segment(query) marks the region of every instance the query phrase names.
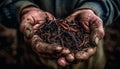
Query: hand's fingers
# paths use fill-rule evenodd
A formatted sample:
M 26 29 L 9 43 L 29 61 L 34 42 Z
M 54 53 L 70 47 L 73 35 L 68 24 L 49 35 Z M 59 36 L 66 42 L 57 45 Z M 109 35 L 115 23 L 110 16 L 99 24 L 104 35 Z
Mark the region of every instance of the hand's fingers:
M 42 51 L 39 51 L 43 53 L 47 53 L 51 54 L 56 52 L 56 53 L 62 50 L 62 48 L 61 47 L 53 46 L 49 44 L 41 42 L 43 43 L 39 44 L 41 45 L 40 50 Z
M 60 53 L 61 52 L 63 48 L 60 46 L 55 46 L 54 51 Z
M 53 15 L 48 12 L 45 12 L 47 16 L 47 19 L 50 20 L 55 20 L 56 19 Z
M 48 45 L 48 46 L 46 46 L 46 49 L 44 49 L 44 51 L 42 50 L 42 53 L 52 54 L 51 55 L 54 54 L 56 57 L 59 57 L 59 56 L 66 56 L 68 60 L 68 61 L 71 61 L 74 60 L 74 58 L 73 55 L 69 54 L 70 53 L 70 50 L 66 48 L 64 48 L 58 45 L 56 45 L 56 44 L 54 45 L 53 43 L 52 45 Z M 69 55 L 68 55 L 69 54 Z
M 89 32 L 90 32 L 89 23 L 90 22 L 85 21 L 81 21 L 83 22 L 80 22 L 84 30 L 84 31 Z
M 56 56 L 61 56 L 59 54 L 59 52 L 60 54 L 63 49 L 60 45 L 56 44 L 49 44 L 42 41 L 38 35 L 34 35 L 32 39 L 32 46 L 36 53 L 49 55 L 52 54 L 50 55 L 54 54 Z
M 44 53 L 52 54 L 55 53 L 60 53 L 62 51 L 62 47 L 60 45 L 54 44 L 49 44 L 42 41 L 40 41 L 40 37 L 36 35 L 36 37 L 35 35 L 32 39 L 32 44 L 33 44 L 35 48 L 34 48 L 37 52 Z
M 35 30 L 36 30 L 42 25 L 38 23 L 39 24 L 34 25 L 33 28 Z
M 87 53 L 88 51 L 89 56 L 91 56 L 95 54 L 96 52 L 96 47 L 92 47 L 94 48 L 88 48 Z
M 61 52 L 63 48 L 59 45 L 55 43 L 51 44 L 47 44 L 49 45 L 48 50 L 50 50 L 56 53 L 60 53 Z
M 48 50 L 49 51 L 45 51 L 45 50 L 41 52 L 37 52 L 39 56 L 40 55 L 41 57 L 52 58 L 57 58 L 62 55 L 58 54 L 61 52 L 62 48 L 63 47 L 57 47 L 59 46 L 55 47 L 54 48 L 54 49 L 47 48 Z M 49 45 L 49 47 L 50 47 L 50 46 Z
M 53 55 L 54 54 L 57 56 L 65 56 L 69 54 L 70 52 L 71 51 L 67 48 L 64 48 L 58 45 L 56 45 L 53 47 L 52 45 L 51 49 L 53 50 L 51 50 Z
M 63 48 L 62 53 L 61 51 L 61 55 L 66 55 L 70 53 L 70 50 L 67 48 Z
M 64 67 L 68 65 L 68 63 L 65 59 L 64 57 L 60 57 L 57 62 L 60 66 Z
M 22 20 L 24 21 L 21 23 L 20 29 L 21 27 L 21 32 L 23 32 L 24 36 L 28 39 L 32 38 L 32 37 L 34 33 L 33 27 L 31 21 L 32 20 L 24 20 L 26 21 Z
M 51 54 L 56 53 L 60 53 L 61 52 L 63 48 L 61 46 L 54 44 L 56 45 L 51 44 L 53 45 L 48 45 L 48 47 L 46 47 L 46 50 L 48 51 L 44 51 Z
M 71 53 L 65 56 L 65 57 L 68 62 L 73 62 L 75 58 L 74 59 L 74 55 L 75 54 Z
M 39 16 L 35 18 L 34 16 L 35 23 L 36 23 L 33 27 L 35 30 L 39 28 L 40 26 L 46 22 L 46 20 L 55 20 L 55 17 L 48 12 L 44 12 L 43 15 L 39 15 Z
M 89 59 L 92 55 L 94 55 L 96 51 L 96 47 L 92 47 L 94 48 L 87 48 L 86 50 L 80 51 L 75 54 L 76 59 L 79 60 L 85 60 Z
M 67 55 L 68 62 L 69 61 L 71 61 L 75 58 L 71 55 L 72 54 L 68 55 L 70 52 L 70 50 L 66 48 L 61 47 L 60 45 L 54 44 L 50 44 L 45 47 L 43 48 L 46 48 L 41 51 L 43 53 L 51 54 L 52 55 L 53 54 L 57 57 L 62 56 L 66 56 Z
M 105 34 L 104 31 L 103 24 L 102 20 L 98 17 L 96 17 L 97 19 L 93 21 L 92 20 L 93 24 L 91 24 L 91 32 L 92 30 L 91 35 L 92 42 L 96 42 L 94 43 L 98 44 L 98 41 L 103 38 Z
M 95 29 L 94 29 L 91 34 L 90 36 L 92 40 L 92 42 L 96 42 L 94 43 L 98 44 L 98 41 L 104 37 L 104 31 L 102 27 L 100 27 Z
M 75 19 L 78 14 L 79 13 L 81 12 L 76 12 L 66 18 L 65 21 L 70 22 L 68 23 L 72 22 L 76 22 Z
M 75 58 L 78 60 L 86 60 L 90 57 L 89 56 L 88 52 L 82 51 L 80 51 L 75 54 Z
M 33 11 L 29 12 L 23 16 L 29 17 L 27 16 L 31 16 L 33 20 L 34 25 L 35 24 L 39 24 L 37 23 L 41 24 L 45 23 L 45 22 L 47 18 L 47 14 L 46 16 L 45 12 L 38 10 L 37 11 Z
M 34 21 L 33 18 L 29 15 L 24 15 L 21 20 L 20 29 L 20 31 L 24 32 L 23 31 L 27 24 L 29 24 L 34 25 Z
M 35 48 L 35 52 L 39 54 L 38 55 L 42 56 L 40 57 L 53 58 L 57 58 L 61 55 L 59 54 L 62 50 L 62 47 L 58 46 L 51 46 L 50 44 L 48 45 L 43 44 L 45 43 L 41 43 L 45 46 L 41 46 L 41 44 L 36 45 Z
M 65 21 L 70 22 L 74 22 L 75 16 L 71 16 L 73 15 L 69 16 L 65 19 Z
M 68 22 L 76 22 L 76 17 L 77 19 L 76 15 L 77 17 L 81 12 L 82 11 L 77 11 L 75 12 L 71 15 L 66 18 L 65 20 Z M 84 11 L 83 9 L 82 12 Z M 78 19 L 80 19 L 79 17 Z

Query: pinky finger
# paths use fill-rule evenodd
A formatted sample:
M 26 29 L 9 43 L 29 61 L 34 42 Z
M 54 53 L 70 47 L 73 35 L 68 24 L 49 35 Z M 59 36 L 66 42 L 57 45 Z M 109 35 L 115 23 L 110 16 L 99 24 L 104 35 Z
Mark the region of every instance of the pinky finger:
M 64 57 L 60 57 L 57 62 L 61 67 L 64 67 L 68 65 L 68 63 L 65 59 Z

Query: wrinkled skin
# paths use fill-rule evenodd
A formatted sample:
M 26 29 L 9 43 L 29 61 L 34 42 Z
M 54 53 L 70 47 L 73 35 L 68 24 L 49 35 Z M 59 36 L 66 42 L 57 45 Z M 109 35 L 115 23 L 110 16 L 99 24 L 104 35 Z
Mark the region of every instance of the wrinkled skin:
M 74 63 L 74 61 L 78 61 L 78 62 L 82 60 L 86 60 L 90 58 L 91 56 L 95 54 L 96 50 L 96 47 L 87 48 L 82 51 L 79 51 L 75 53 L 71 53 L 69 49 L 61 47 L 60 45 L 54 44 L 50 44 L 43 42 L 41 38 L 39 36 L 35 35 L 34 34 L 34 33 L 39 27 L 40 26 L 46 22 L 46 20 L 55 20 L 55 17 L 51 14 L 47 12 L 46 12 L 34 7 L 30 7 L 23 9 L 21 13 L 21 23 L 20 28 L 21 32 L 25 35 L 25 41 L 31 43 L 31 47 L 32 46 L 34 51 L 39 55 L 45 57 L 57 57 L 58 59 L 58 61 L 57 61 L 60 66 L 64 67 L 72 63 Z M 87 10 L 79 10 L 75 12 L 71 15 L 66 18 L 66 21 L 71 22 L 75 22 L 82 26 L 86 32 L 91 32 L 91 39 L 92 39 L 91 41 L 96 43 L 97 45 L 98 43 L 98 41 L 103 38 L 104 34 L 103 25 L 102 20 L 91 10 L 85 9 Z
M 66 48 L 61 47 L 60 45 L 54 44 L 50 44 L 43 42 L 41 38 L 37 35 L 34 34 L 34 33 L 39 27 L 40 26 L 44 23 L 47 21 L 45 20 L 55 20 L 55 17 L 51 14 L 47 12 L 43 11 L 38 8 L 33 7 L 29 7 L 24 9 L 23 9 L 21 13 L 20 12 L 21 22 L 20 29 L 22 33 L 23 33 L 25 37 L 24 37 L 26 42 L 31 43 L 31 45 L 34 51 L 39 55 L 43 57 L 58 58 L 58 56 L 64 56 L 70 53 L 70 50 Z M 68 57 L 67 55 L 66 57 Z
M 81 9 L 83 10 L 79 10 L 75 12 L 66 18 L 67 23 L 68 22 L 72 22 L 77 23 L 82 26 L 85 31 L 89 33 L 91 33 L 90 36 L 92 44 L 93 43 L 98 44 L 99 40 L 103 38 L 104 37 L 104 33 L 103 22 L 102 21 L 92 10 L 88 9 Z M 92 55 L 94 55 L 96 51 L 96 47 L 90 47 L 92 48 L 87 48 L 81 51 L 79 51 L 75 53 L 73 53 L 75 54 L 70 56 L 74 58 L 68 59 L 70 58 L 67 58 L 61 57 L 58 61 L 59 64 L 63 66 L 65 66 L 69 64 L 68 60 L 69 61 L 72 60 L 73 62 L 76 61 L 78 62 L 82 60 L 82 61 L 85 60 L 89 59 Z

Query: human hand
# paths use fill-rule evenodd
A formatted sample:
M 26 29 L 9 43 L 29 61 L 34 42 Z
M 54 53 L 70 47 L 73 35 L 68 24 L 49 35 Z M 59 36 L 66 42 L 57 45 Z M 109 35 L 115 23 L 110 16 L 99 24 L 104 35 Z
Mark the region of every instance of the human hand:
M 55 20 L 55 17 L 51 14 L 48 12 L 46 12 L 38 8 L 34 7 L 30 7 L 23 9 L 20 14 L 21 23 L 20 30 L 22 31 L 24 28 L 26 23 L 28 23 L 28 20 L 30 22 L 33 27 L 34 30 L 37 30 L 42 24 L 46 22 L 46 20 Z
M 31 43 L 31 47 L 32 46 L 34 51 L 39 55 L 43 57 L 50 57 L 48 58 L 52 57 L 50 58 L 54 57 L 60 59 L 57 57 L 62 56 L 66 55 L 70 53 L 69 49 L 61 47 L 60 45 L 54 44 L 50 44 L 46 43 L 37 35 L 35 33 L 41 25 L 45 23 L 47 19 L 48 21 L 51 20 L 55 20 L 55 17 L 51 14 L 47 12 L 44 12 L 44 11 L 34 7 L 30 7 L 28 8 L 23 9 L 20 16 L 21 16 L 21 20 L 20 29 L 22 33 L 23 33 L 25 37 L 25 41 Z M 62 63 L 58 63 L 59 65 Z
M 104 36 L 104 32 L 103 23 L 101 19 L 99 19 L 101 18 L 97 16 L 92 10 L 88 9 L 82 9 L 84 10 L 79 10 L 75 12 L 71 15 L 66 18 L 66 21 L 70 23 L 73 22 L 78 24 L 82 26 L 85 32 L 90 33 L 90 39 L 91 43 L 96 44 L 97 45 L 100 39 L 102 39 Z M 96 47 L 92 46 L 91 47 L 83 49 L 82 51 L 77 51 L 79 52 L 74 53 L 74 60 L 72 61 L 78 61 L 85 60 L 89 59 L 92 55 L 94 55 L 96 51 Z M 65 64 L 69 64 L 68 59 L 64 59 Z

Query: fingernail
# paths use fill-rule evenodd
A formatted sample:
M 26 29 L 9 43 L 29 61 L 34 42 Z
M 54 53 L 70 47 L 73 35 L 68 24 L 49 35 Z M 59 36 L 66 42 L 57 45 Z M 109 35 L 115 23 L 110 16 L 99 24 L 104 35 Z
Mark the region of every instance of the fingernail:
M 56 47 L 56 48 L 57 51 L 61 51 L 62 49 L 62 47 Z

